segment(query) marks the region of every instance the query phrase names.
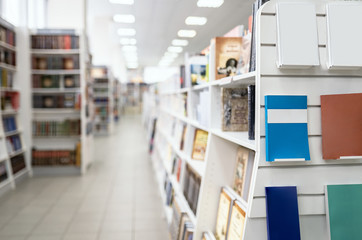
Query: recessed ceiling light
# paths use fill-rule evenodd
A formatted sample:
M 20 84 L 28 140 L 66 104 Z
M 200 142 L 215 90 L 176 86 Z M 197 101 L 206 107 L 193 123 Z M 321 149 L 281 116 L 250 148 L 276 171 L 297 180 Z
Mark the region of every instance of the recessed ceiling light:
M 183 49 L 182 47 L 171 46 L 167 48 L 168 52 L 175 53 L 180 53 L 184 50 Z
M 137 47 L 132 45 L 126 45 L 122 47 L 122 50 L 125 52 L 136 52 L 137 51 Z
M 136 34 L 136 30 L 132 28 L 119 28 L 117 31 L 118 35 L 123 36 L 134 36 Z
M 134 4 L 134 0 L 109 0 L 110 3 L 117 4 L 121 4 L 130 5 Z
M 198 7 L 202 7 L 217 8 L 221 6 L 224 2 L 224 0 L 198 0 L 197 5 Z
M 207 18 L 203 17 L 190 16 L 186 18 L 185 23 L 188 25 L 205 25 L 207 21 Z
M 196 36 L 196 31 L 194 30 L 179 30 L 178 32 L 178 36 L 181 37 L 192 38 Z
M 178 57 L 178 53 L 175 53 L 167 52 L 163 55 L 166 57 L 171 57 L 175 58 Z
M 188 40 L 176 39 L 175 38 L 172 42 L 172 45 L 177 46 L 187 46 L 188 44 Z
M 115 14 L 113 17 L 113 21 L 117 23 L 134 23 L 135 21 L 135 16 L 130 14 Z
M 126 61 L 129 62 L 133 62 L 131 61 L 135 62 L 133 61 L 138 61 L 138 59 L 137 55 L 127 55 L 125 56 L 124 56 Z
M 138 68 L 139 64 L 138 66 L 138 63 L 128 63 L 127 66 L 127 68 L 135 69 Z
M 134 38 L 121 38 L 120 40 L 120 44 L 125 45 L 135 45 L 137 42 L 138 41 Z

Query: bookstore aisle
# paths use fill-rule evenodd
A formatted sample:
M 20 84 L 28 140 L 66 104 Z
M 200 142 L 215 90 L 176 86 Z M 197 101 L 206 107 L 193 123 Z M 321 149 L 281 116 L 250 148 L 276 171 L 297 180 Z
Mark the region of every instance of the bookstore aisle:
M 81 177 L 77 176 L 71 177 L 35 177 L 18 185 L 16 189 L 0 198 L 0 239 L 13 240 L 135 240 L 141 239 L 154 240 L 168 240 L 167 225 L 162 216 L 162 206 L 158 194 L 158 190 L 150 162 L 148 158 L 147 146 L 141 124 L 140 116 L 134 115 L 132 116 L 124 116 L 112 135 L 95 139 L 95 161 L 87 174 Z

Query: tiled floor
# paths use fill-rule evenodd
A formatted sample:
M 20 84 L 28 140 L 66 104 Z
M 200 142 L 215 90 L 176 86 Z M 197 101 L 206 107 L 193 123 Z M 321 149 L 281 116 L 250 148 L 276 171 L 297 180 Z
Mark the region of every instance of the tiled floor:
M 158 195 L 158 190 L 147 154 L 147 145 L 139 117 L 131 116 L 126 116 L 116 128 L 112 136 L 95 139 L 95 162 L 84 177 L 77 176 L 67 177 L 36 177 L 27 179 L 14 190 L 0 198 L 0 240 L 122 240 L 168 240 L 167 226 L 162 216 L 162 208 L 161 201 Z

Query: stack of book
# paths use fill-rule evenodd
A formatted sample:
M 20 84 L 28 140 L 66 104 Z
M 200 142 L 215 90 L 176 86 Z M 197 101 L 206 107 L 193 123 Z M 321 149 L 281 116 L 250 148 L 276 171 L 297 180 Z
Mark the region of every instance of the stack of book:
M 79 57 L 78 55 L 74 55 L 52 56 L 34 56 L 33 54 L 32 61 L 32 69 L 39 70 L 73 70 L 78 69 L 80 68 Z
M 24 154 L 20 154 L 22 155 L 13 156 L 15 157 L 11 158 L 11 164 L 13 172 L 13 174 L 16 174 L 17 173 L 26 167 L 25 161 Z
M 61 94 L 62 93 L 54 95 L 40 94 L 34 94 L 33 97 L 33 108 L 65 108 L 80 109 L 80 105 L 81 97 L 79 93 L 69 93 Z
M 6 142 L 7 150 L 10 155 L 22 149 L 22 147 L 21 140 L 19 135 L 13 135 L 6 138 Z
M 15 131 L 17 130 L 17 126 L 15 116 L 6 116 L 8 117 L 3 117 L 3 123 L 4 131 L 7 132 Z

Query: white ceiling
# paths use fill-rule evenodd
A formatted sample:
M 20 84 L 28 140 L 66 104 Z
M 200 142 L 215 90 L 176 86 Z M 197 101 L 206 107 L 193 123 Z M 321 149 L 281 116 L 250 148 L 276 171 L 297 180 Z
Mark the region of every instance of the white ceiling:
M 156 66 L 167 49 L 171 45 L 171 41 L 177 37 L 177 31 L 181 29 L 193 29 L 197 31 L 196 37 L 189 39 L 189 44 L 179 56 L 174 64 L 179 64 L 183 62 L 183 57 L 185 52 L 198 52 L 208 46 L 211 38 L 223 35 L 235 26 L 243 24 L 247 26 L 249 16 L 252 12 L 252 4 L 255 0 L 225 0 L 224 4 L 218 8 L 200 8 L 196 6 L 197 0 L 135 0 L 134 5 L 122 5 L 112 4 L 107 0 L 88 0 L 89 12 L 88 13 L 90 26 L 89 27 L 90 35 L 104 34 L 104 30 L 108 31 L 108 40 L 112 42 L 103 44 L 118 44 L 119 38 L 116 32 L 119 27 L 132 27 L 136 29 L 136 37 L 137 41 L 139 65 L 142 67 L 149 66 Z M 124 24 L 114 23 L 112 19 L 113 15 L 117 14 L 135 14 L 136 22 L 132 24 Z M 207 17 L 208 21 L 205 26 L 187 26 L 184 22 L 187 16 L 198 16 Z M 93 26 L 102 22 L 102 31 Z

